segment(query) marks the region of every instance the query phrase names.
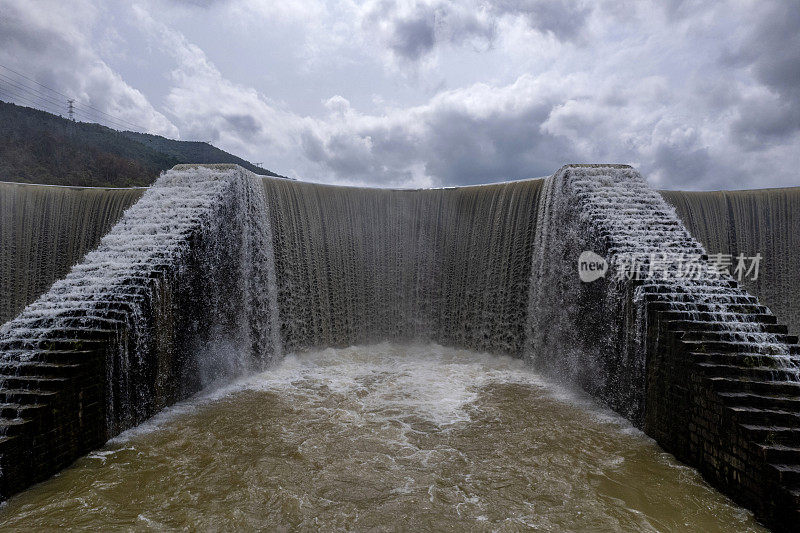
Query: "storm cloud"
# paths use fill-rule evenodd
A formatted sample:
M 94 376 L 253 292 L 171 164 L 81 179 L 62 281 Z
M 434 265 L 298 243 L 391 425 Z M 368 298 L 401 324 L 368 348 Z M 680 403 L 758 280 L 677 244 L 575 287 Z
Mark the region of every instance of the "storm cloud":
M 281 173 L 308 180 L 383 186 L 427 186 L 468 184 L 546 175 L 568 162 L 618 162 L 636 165 L 657 188 L 708 189 L 798 185 L 800 177 L 800 5 L 782 0 L 702 2 L 686 0 L 659 1 L 507 0 L 387 0 L 287 3 L 246 0 L 188 1 L 140 0 L 134 4 L 82 0 L 69 9 L 54 1 L 0 0 L 0 63 L 71 95 L 86 104 L 156 133 L 208 141 Z M 15 91 L 0 79 L 0 98 L 13 98 Z

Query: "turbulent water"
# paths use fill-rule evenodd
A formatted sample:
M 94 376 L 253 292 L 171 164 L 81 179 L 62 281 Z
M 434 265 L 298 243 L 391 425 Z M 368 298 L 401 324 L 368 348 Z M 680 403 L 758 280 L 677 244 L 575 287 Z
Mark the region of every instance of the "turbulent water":
M 289 355 L 273 369 L 173 407 L 142 426 L 124 434 L 55 477 L 9 500 L 0 511 L 0 527 L 5 530 L 50 529 L 68 526 L 87 529 L 285 529 L 518 530 L 522 529 L 616 531 L 758 531 L 749 513 L 737 507 L 704 483 L 694 470 L 682 466 L 626 422 L 585 399 L 551 385 L 518 360 L 433 345 L 404 346 L 386 343 Z

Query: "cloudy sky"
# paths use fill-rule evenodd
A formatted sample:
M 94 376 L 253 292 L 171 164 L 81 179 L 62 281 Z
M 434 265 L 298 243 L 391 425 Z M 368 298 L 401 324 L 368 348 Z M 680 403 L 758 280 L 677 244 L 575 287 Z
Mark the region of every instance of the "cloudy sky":
M 178 139 L 205 140 L 277 172 L 304 180 L 384 186 L 436 186 L 479 183 L 548 175 L 567 162 L 621 162 L 635 165 L 658 188 L 709 189 L 800 185 L 800 3 L 796 0 L 715 1 L 711 0 L 370 0 L 366 1 L 152 0 L 0 0 L 0 99 L 15 99 L 30 85 L 40 91 L 25 95 L 30 102 L 44 104 L 51 88 L 76 99 L 79 118 L 105 118 Z

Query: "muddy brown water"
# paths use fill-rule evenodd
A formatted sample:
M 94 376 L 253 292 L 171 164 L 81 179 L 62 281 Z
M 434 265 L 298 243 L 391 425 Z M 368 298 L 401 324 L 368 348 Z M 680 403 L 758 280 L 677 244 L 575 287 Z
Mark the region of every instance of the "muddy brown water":
M 514 359 L 431 345 L 404 346 L 387 343 L 290 355 L 273 369 L 215 390 L 168 409 L 149 422 L 118 437 L 54 477 L 12 498 L 0 508 L 0 530 L 92 529 L 97 530 L 306 530 L 509 531 L 760 531 L 751 514 L 731 502 L 628 423 L 579 394 L 560 388 Z

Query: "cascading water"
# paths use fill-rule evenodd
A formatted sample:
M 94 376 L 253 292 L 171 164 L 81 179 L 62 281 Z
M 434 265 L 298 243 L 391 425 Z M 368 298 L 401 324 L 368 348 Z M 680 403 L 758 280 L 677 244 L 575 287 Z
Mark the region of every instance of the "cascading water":
M 3 360 L 22 365 L 47 357 L 49 344 L 83 331 L 111 332 L 113 339 L 106 360 L 106 432 L 110 436 L 147 418 L 156 411 L 216 380 L 263 368 L 281 352 L 277 320 L 276 285 L 268 210 L 259 178 L 239 170 L 195 169 L 166 172 L 122 218 L 91 252 L 49 291 L 0 329 L 0 342 L 16 349 L 3 351 Z
M 743 285 L 773 311 L 781 321 L 787 324 L 791 333 L 800 333 L 800 294 L 798 290 L 797 277 L 800 270 L 800 256 L 797 252 L 800 247 L 800 189 L 796 188 L 755 190 L 699 192 L 661 191 L 662 196 L 676 209 L 678 215 L 689 231 L 712 253 L 731 254 L 735 265 L 739 253 L 749 258 L 761 254 L 757 279 L 753 274 L 742 277 Z
M 705 312 L 704 321 L 696 313 L 693 318 L 721 330 L 706 335 L 727 342 L 751 343 L 773 355 L 785 374 L 797 379 L 797 367 L 784 343 L 745 313 L 729 311 L 754 299 L 738 287 L 729 274 L 716 274 L 705 258 L 706 251 L 681 225 L 673 209 L 630 166 L 569 166 L 546 180 L 540 204 L 531 275 L 526 355 L 536 367 L 567 382 L 575 383 L 604 401 L 638 425 L 644 424 L 647 343 L 659 340 L 648 339 L 645 306 L 652 301 L 667 301 L 677 309 L 694 313 Z M 595 252 L 607 260 L 609 267 L 607 276 L 588 283 L 582 282 L 578 274 L 578 257 L 585 251 Z M 621 270 L 636 264 L 644 275 L 640 279 L 620 275 Z M 695 261 L 696 271 L 686 277 L 681 270 L 689 260 Z
M 77 188 L 0 182 L 0 284 L 0 324 L 16 316 L 24 307 L 46 291 L 53 282 L 63 277 L 87 252 L 96 247 L 100 240 L 118 220 L 124 211 L 142 196 L 144 189 Z
M 372 341 L 422 339 L 497 353 L 519 355 L 523 345 L 527 288 L 530 277 L 530 259 L 541 180 L 449 189 L 415 190 L 384 190 L 319 185 L 267 178 L 264 183 L 270 205 L 271 219 L 275 234 L 276 264 L 283 335 L 289 350 L 318 346 L 343 346 Z
M 211 309 L 209 321 L 193 320 L 190 337 L 193 345 L 190 349 L 198 354 L 197 360 L 201 389 L 214 381 L 262 370 L 283 352 L 278 324 L 277 287 L 274 264 L 273 239 L 267 205 L 260 180 L 249 174 L 231 182 L 232 189 L 214 219 L 208 221 L 204 229 L 201 250 L 195 254 L 199 262 L 196 283 L 202 288 L 197 305 L 206 305 Z

